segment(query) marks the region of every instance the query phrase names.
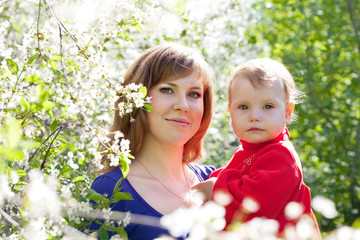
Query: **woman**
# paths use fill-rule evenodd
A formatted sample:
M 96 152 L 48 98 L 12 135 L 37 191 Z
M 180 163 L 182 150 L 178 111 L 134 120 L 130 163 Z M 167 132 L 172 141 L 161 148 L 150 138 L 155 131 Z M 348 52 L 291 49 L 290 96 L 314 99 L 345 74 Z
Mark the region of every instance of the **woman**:
M 130 115 L 120 117 L 119 112 L 115 112 L 114 122 L 110 129 L 111 132 L 119 131 L 123 133 L 125 139 L 129 139 L 131 153 L 135 158 L 132 162 L 128 177 L 121 182 L 122 191 L 130 193 L 134 200 L 119 201 L 112 209 L 118 211 L 150 216 L 159 218 L 181 207 L 187 208 L 193 205 L 194 201 L 191 191 L 192 186 L 207 179 L 215 168 L 191 163 L 203 159 L 203 140 L 210 123 L 212 115 L 213 94 L 212 85 L 213 72 L 201 56 L 191 49 L 178 44 L 173 43 L 159 45 L 147 50 L 143 55 L 139 57 L 127 71 L 124 78 L 124 85 L 133 83 L 145 86 L 148 90 L 148 95 L 151 99 L 152 113 L 139 108 Z M 109 168 L 108 172 L 96 178 L 91 187 L 100 194 L 111 195 L 117 181 L 123 176 L 120 168 Z M 165 229 L 135 224 L 130 224 L 125 229 L 130 239 L 153 239 L 163 234 L 169 234 Z M 124 99 L 120 99 L 115 103 L 116 107 Z M 130 121 L 131 116 L 136 121 Z M 110 164 L 105 162 L 106 167 Z

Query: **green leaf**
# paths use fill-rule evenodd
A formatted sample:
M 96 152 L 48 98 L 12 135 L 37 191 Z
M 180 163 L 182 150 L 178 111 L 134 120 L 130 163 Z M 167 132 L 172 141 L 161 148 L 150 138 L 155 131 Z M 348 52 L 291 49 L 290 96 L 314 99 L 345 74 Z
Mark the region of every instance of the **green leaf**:
M 0 145 L 0 156 L 6 156 L 12 163 L 15 159 L 19 160 L 24 158 L 24 152 L 19 150 L 15 149 L 6 148 Z M 4 172 L 6 168 L 3 167 L 3 163 L 4 162 L 0 161 L 0 173 L 4 173 Z
M 100 240 L 108 240 L 109 236 L 108 238 L 108 234 L 104 226 L 103 226 L 99 229 L 98 233 L 100 238 Z
M 18 170 L 17 173 L 18 176 L 27 176 L 27 173 L 23 170 Z
M 30 76 L 26 77 L 22 80 L 28 82 L 33 82 L 42 83 L 42 80 L 40 79 L 41 78 L 35 75 Z
M 10 17 L 6 15 L 2 14 L 0 14 L 0 18 L 4 18 L 8 20 L 10 20 Z
M 102 201 L 106 198 L 104 196 L 98 193 L 93 193 L 88 196 L 86 197 L 90 200 L 98 201 Z
M 52 69 L 56 70 L 57 68 L 57 63 L 54 61 L 50 61 L 49 64 L 51 65 Z
M 142 94 L 142 98 L 145 98 L 147 94 L 147 90 L 146 87 L 141 87 L 138 92 L 141 96 Z
M 60 61 L 61 59 L 61 55 L 57 55 L 59 54 L 52 56 L 50 60 L 51 61 Z
M 67 139 L 65 137 L 61 136 L 58 135 L 57 138 L 57 140 L 59 140 L 65 143 L 67 143 Z
M 76 148 L 74 143 L 73 141 L 70 145 L 70 149 L 73 153 L 76 152 Z
M 94 190 L 90 188 L 86 189 L 86 192 L 89 194 L 94 194 L 98 193 Z
M 57 128 L 58 124 L 60 121 L 58 119 L 54 119 L 51 123 L 50 126 L 50 130 L 53 131 Z
M 43 101 L 42 104 L 43 108 L 46 110 L 50 109 L 56 106 L 57 106 L 57 105 L 51 102 L 46 100 L 47 101 Z
M 36 101 L 41 102 L 41 101 L 43 97 L 46 92 L 45 86 L 42 84 L 38 84 L 35 88 L 35 97 Z
M 38 56 L 39 55 L 35 54 L 29 58 L 27 62 L 27 64 L 31 64 L 34 60 L 38 58 Z
M 13 74 L 16 75 L 18 72 L 19 68 L 17 63 L 11 59 L 6 59 L 8 66 Z
M 78 176 L 72 179 L 73 184 L 74 182 L 85 181 L 85 178 L 82 176 Z
M 53 116 L 53 111 L 51 109 L 47 109 L 46 111 L 52 120 Z
M 7 147 L 11 149 L 15 148 L 18 144 L 21 138 L 21 135 L 19 131 L 20 130 L 20 126 L 16 119 L 12 117 L 9 117 L 7 121 L 8 121 L 7 132 Z
M 89 224 L 89 222 L 87 221 L 81 221 L 80 223 L 76 224 L 74 224 L 74 227 L 78 229 L 79 229 L 84 226 Z
M 122 162 L 121 160 L 121 167 L 122 165 L 121 169 L 124 177 L 125 178 L 129 172 L 129 163 L 128 165 L 127 161 L 123 160 Z
M 119 227 L 114 228 L 114 231 L 118 234 L 125 239 L 128 239 L 128 237 L 127 233 L 124 228 L 124 227 L 119 226 Z
M 27 185 L 28 183 L 24 181 L 20 181 L 16 184 L 19 185 Z M 19 189 L 19 191 L 20 191 L 20 190 Z
M 23 111 L 27 111 L 29 108 L 28 107 L 29 105 L 27 101 L 22 98 L 21 98 L 20 102 L 20 106 L 25 110 Z
M 360 229 L 360 217 L 358 218 L 353 222 L 352 227 L 358 229 Z
M 133 199 L 130 193 L 126 192 L 118 192 L 114 194 L 113 197 L 114 199 L 119 200 L 133 200 Z
M 131 25 L 139 32 L 142 33 L 142 29 L 140 24 L 136 23 Z
M 147 111 L 152 113 L 153 112 L 153 108 L 148 104 L 144 104 L 144 106 Z
M 35 141 L 31 139 L 26 139 L 22 141 L 22 147 L 25 149 L 35 149 L 39 147 L 40 145 L 40 143 Z
M 61 144 L 58 148 L 60 150 L 62 150 L 68 147 L 68 145 L 66 142 L 65 144 Z

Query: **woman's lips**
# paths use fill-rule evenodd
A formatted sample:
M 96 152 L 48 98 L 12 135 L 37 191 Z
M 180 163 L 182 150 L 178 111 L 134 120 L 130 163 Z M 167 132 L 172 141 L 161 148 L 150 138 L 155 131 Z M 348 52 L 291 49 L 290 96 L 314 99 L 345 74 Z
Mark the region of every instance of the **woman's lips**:
M 165 119 L 175 125 L 180 126 L 187 126 L 189 125 L 189 121 L 186 119 L 173 118 L 171 119 Z

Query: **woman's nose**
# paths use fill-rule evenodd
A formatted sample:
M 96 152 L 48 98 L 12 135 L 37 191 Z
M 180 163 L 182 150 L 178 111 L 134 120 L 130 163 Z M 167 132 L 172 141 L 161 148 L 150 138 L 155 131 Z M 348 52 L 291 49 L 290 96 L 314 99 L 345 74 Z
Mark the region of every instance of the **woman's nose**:
M 174 102 L 174 109 L 178 111 L 182 111 L 187 112 L 189 111 L 189 105 L 188 100 L 186 94 L 185 96 L 183 95 L 179 95 L 178 99 L 177 97 L 175 104 Z

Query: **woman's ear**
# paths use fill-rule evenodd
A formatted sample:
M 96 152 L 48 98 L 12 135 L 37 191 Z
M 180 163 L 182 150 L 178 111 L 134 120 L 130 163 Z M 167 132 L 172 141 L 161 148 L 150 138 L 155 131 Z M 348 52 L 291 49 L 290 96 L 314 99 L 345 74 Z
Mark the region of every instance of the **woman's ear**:
M 288 103 L 286 110 L 286 124 L 290 124 L 292 116 L 294 110 L 295 104 L 290 102 L 291 103 Z

